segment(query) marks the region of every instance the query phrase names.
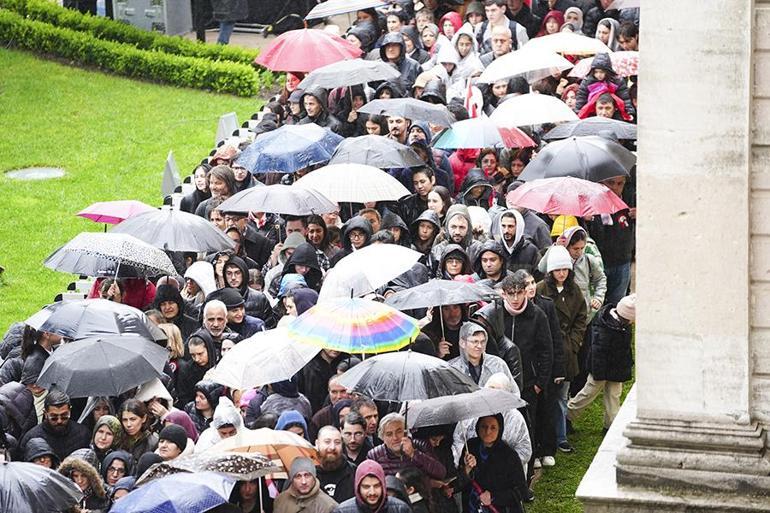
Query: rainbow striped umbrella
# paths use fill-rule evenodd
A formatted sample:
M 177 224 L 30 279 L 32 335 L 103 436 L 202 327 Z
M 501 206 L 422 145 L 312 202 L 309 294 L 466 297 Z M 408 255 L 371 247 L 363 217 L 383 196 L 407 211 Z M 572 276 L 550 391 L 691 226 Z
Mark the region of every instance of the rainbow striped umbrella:
M 413 341 L 419 333 L 419 328 L 416 320 L 385 304 L 366 299 L 356 298 L 334 298 L 316 305 L 291 322 L 287 327 L 289 336 L 299 341 L 327 349 L 351 353 L 382 353 L 398 350 Z

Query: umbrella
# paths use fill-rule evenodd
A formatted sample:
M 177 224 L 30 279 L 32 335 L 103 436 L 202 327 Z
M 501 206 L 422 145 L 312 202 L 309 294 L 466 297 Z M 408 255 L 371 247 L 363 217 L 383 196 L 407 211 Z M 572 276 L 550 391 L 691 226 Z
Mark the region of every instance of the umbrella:
M 613 9 L 618 9 L 639 8 L 642 1 L 638 0 L 613 0 L 610 4 L 605 10 L 605 11 Z
M 330 89 L 361 84 L 376 81 L 386 81 L 400 78 L 400 73 L 396 68 L 380 60 L 375 61 L 358 59 L 335 62 L 314 70 L 303 79 L 297 87 L 301 90 L 306 90 L 312 87 L 319 87 Z
M 49 389 L 55 386 L 72 397 L 105 396 L 117 396 L 156 377 L 160 377 L 168 357 L 168 350 L 144 338 L 134 335 L 107 335 L 107 336 L 87 338 L 64 344 L 55 351 L 46 360 L 37 382 L 41 387 Z
M 289 336 L 299 341 L 327 349 L 350 353 L 378 353 L 397 350 L 412 342 L 419 333 L 419 327 L 416 320 L 387 305 L 367 299 L 353 298 L 334 298 L 315 305 L 288 324 Z
M 619 176 L 629 176 L 629 172 L 636 162 L 636 156 L 631 152 L 616 142 L 597 136 L 586 136 L 584 137 L 573 137 L 563 140 L 550 143 L 526 166 L 519 177 L 521 181 L 530 181 L 542 178 L 552 178 L 562 176 L 571 176 L 597 182 Z
M 379 168 L 394 168 L 425 166 L 425 162 L 415 153 L 413 149 L 394 140 L 383 136 L 375 135 L 366 135 L 344 139 L 334 153 L 329 164 L 342 164 L 346 163 L 357 164 L 363 164 Z
M 316 29 L 300 29 L 286 32 L 279 36 L 255 59 L 255 63 L 263 66 L 273 71 L 309 72 L 328 64 L 361 56 L 361 50 L 340 37 L 325 31 Z
M 573 177 L 559 177 L 534 180 L 528 182 L 509 193 L 506 197 L 507 204 L 530 209 L 541 213 L 559 215 L 570 215 L 578 217 L 606 214 L 611 214 L 628 208 L 622 199 L 604 185 Z
M 620 140 L 637 140 L 637 126 L 631 123 L 604 117 L 593 116 L 585 119 L 563 123 L 552 129 L 542 137 L 546 140 L 552 140 L 563 139 L 574 136 L 601 135 L 601 132 L 610 132 Z
M 357 111 L 360 113 L 402 117 L 414 121 L 423 121 L 437 125 L 449 127 L 455 120 L 453 116 L 445 106 L 433 104 L 412 98 L 399 98 L 395 99 L 379 99 L 371 101 L 363 106 Z
M 137 200 L 117 200 L 119 201 L 96 202 L 87 207 L 75 215 L 86 218 L 98 223 L 116 224 L 120 223 L 124 220 L 140 213 L 155 210 L 155 208 Z
M 258 453 L 243 454 L 229 453 L 199 452 L 194 454 L 182 455 L 172 460 L 154 464 L 138 479 L 137 486 L 152 480 L 175 474 L 186 472 L 213 472 L 240 481 L 251 481 L 270 474 L 281 471 L 281 467 L 273 466 L 270 460 Z
M 209 374 L 209 379 L 234 389 L 242 390 L 259 387 L 267 384 L 290 379 L 320 352 L 320 348 L 300 343 L 290 338 L 285 327 L 258 333 L 236 345 L 224 355 L 218 364 Z
M 136 489 L 115 503 L 110 510 L 111 513 L 177 513 L 204 512 L 227 502 L 235 484 L 235 480 L 212 472 L 200 472 L 198 473 L 179 473 L 154 480 Z
M 45 260 L 44 265 L 49 268 L 60 271 L 89 276 L 98 276 L 110 271 L 116 275 L 121 265 L 125 264 L 129 266 L 142 276 L 176 275 L 176 271 L 168 256 L 162 251 L 132 236 L 124 234 L 83 232 L 58 249 Z
M 315 447 L 304 438 L 290 431 L 276 430 L 264 428 L 254 430 L 244 429 L 234 436 L 227 438 L 203 452 L 218 453 L 225 452 L 248 453 L 258 452 L 272 462 L 273 466 L 280 466 L 288 472 L 294 459 L 298 457 L 308 457 L 318 464 L 318 456 Z
M 439 358 L 411 351 L 380 354 L 363 361 L 341 375 L 337 382 L 353 393 L 361 394 L 376 400 L 399 402 L 429 399 L 442 396 L 473 392 L 479 388 L 471 379 Z
M 623 77 L 638 75 L 639 51 L 617 51 L 609 54 L 613 69 L 618 76 Z M 569 77 L 583 78 L 590 72 L 593 59 L 592 57 L 580 60 L 569 73 Z
M 339 261 L 336 266 L 327 273 L 320 294 L 320 299 L 324 300 L 329 298 L 359 296 L 372 292 L 411 269 L 421 257 L 420 253 L 396 244 L 377 244 L 367 246 L 346 256 Z
M 408 414 L 409 429 L 421 427 L 453 424 L 459 421 L 492 415 L 526 406 L 526 401 L 508 391 L 493 389 L 484 388 L 472 392 L 434 398 L 409 405 Z
M 494 60 L 476 80 L 480 83 L 493 83 L 500 80 L 506 80 L 519 75 L 526 75 L 528 82 L 535 82 L 550 75 L 555 71 L 563 71 L 572 67 L 572 63 L 557 53 L 549 50 L 539 49 L 526 45 L 521 49 L 507 54 Z
M 292 173 L 316 164 L 328 161 L 343 138 L 327 129 L 311 123 L 302 125 L 285 125 L 277 129 L 259 136 L 236 158 L 236 162 L 254 174 L 258 173 L 273 172 Z
M 107 335 L 134 334 L 154 341 L 165 341 L 167 337 L 142 311 L 131 306 L 99 298 L 62 303 L 58 302 L 45 307 L 24 322 L 37 330 L 53 333 L 72 340 Z
M 56 471 L 32 463 L 16 462 L 1 462 L 0 467 L 0 511 L 7 512 L 31 513 L 35 512 L 60 512 L 67 511 L 78 504 L 83 495 L 74 482 Z
M 337 205 L 319 192 L 311 189 L 280 184 L 270 185 L 271 186 L 250 188 L 235 194 L 220 205 L 219 210 L 225 212 L 236 212 L 247 213 L 251 211 L 295 215 L 323 214 L 337 211 Z
M 503 128 L 496 126 L 488 117 L 478 117 L 459 121 L 455 123 L 438 137 L 433 144 L 434 147 L 448 149 L 473 148 L 483 148 L 499 146 L 510 148 L 532 147 L 536 145 L 532 139 L 519 129 L 515 127 L 509 128 Z
M 294 184 L 298 187 L 305 187 L 319 192 L 334 202 L 354 202 L 363 203 L 379 201 L 396 201 L 405 196 L 409 195 L 409 191 L 395 178 L 378 168 L 362 164 L 333 164 L 308 173 Z
M 525 46 L 528 50 L 537 50 L 548 51 L 568 55 L 592 55 L 598 53 L 610 53 L 613 51 L 599 40 L 592 37 L 588 37 L 574 33 L 566 32 L 560 32 L 553 34 L 547 35 L 530 39 Z
M 110 233 L 131 235 L 155 247 L 168 251 L 193 252 L 214 252 L 234 249 L 234 242 L 211 223 L 202 217 L 180 210 L 166 206 L 136 215 L 112 229 Z
M 423 284 L 397 292 L 386 299 L 385 303 L 400 310 L 410 310 L 437 306 L 461 304 L 489 300 L 497 295 L 493 289 L 483 285 L 468 282 L 434 279 Z
M 513 97 L 501 103 L 491 115 L 491 120 L 499 126 L 511 127 L 577 120 L 577 115 L 561 100 L 549 95 L 531 93 Z
M 364 9 L 382 7 L 388 4 L 381 0 L 329 0 L 325 2 L 317 4 L 308 14 L 305 18 L 305 20 L 324 18 L 347 13 L 353 12 Z

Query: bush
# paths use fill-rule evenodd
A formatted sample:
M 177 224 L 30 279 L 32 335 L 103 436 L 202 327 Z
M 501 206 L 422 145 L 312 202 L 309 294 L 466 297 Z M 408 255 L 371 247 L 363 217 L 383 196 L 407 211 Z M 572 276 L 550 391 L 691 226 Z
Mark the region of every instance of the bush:
M 212 45 L 190 40 L 177 36 L 169 36 L 156 32 L 147 31 L 121 22 L 98 16 L 85 15 L 76 10 L 64 8 L 48 0 L 0 0 L 0 6 L 7 8 L 34 20 L 45 22 L 60 27 L 91 34 L 97 38 L 122 43 L 130 44 L 144 50 L 156 50 L 175 55 L 236 62 L 251 65 L 258 54 L 258 50 L 252 50 L 226 45 Z
M 44 22 L 27 19 L 9 10 L 0 10 L 0 40 L 20 48 L 72 60 L 83 65 L 90 65 L 126 76 L 156 81 L 179 86 L 197 88 L 249 97 L 256 95 L 260 88 L 257 72 L 249 65 L 225 61 L 214 61 L 197 57 L 180 56 L 157 51 L 142 50 L 131 45 L 98 39 L 91 34 L 53 26 Z

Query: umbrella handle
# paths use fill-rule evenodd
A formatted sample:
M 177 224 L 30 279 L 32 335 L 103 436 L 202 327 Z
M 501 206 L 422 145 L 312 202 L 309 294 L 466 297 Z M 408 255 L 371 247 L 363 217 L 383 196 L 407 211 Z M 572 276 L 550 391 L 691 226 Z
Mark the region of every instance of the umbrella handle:
M 260 475 L 259 480 L 259 497 L 260 509 L 260 513 L 264 513 L 263 500 L 263 495 L 262 486 L 263 482 L 262 479 L 263 479 Z

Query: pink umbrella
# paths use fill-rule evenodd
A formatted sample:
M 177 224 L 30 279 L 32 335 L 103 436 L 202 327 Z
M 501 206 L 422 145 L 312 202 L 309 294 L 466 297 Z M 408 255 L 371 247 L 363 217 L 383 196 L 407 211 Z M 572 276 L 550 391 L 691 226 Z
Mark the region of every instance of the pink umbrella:
M 617 51 L 609 54 L 613 69 L 618 76 L 623 77 L 638 75 L 639 51 Z M 593 57 L 589 57 L 581 60 L 573 67 L 568 76 L 570 77 L 583 78 L 590 72 Z
M 622 199 L 602 184 L 572 177 L 557 177 L 533 180 L 508 193 L 506 200 L 509 205 L 531 209 L 541 213 L 560 215 L 571 215 L 580 217 L 604 214 L 610 214 L 629 208 Z
M 124 220 L 138 214 L 149 211 L 155 210 L 155 208 L 137 200 L 117 200 L 119 201 L 96 202 L 76 214 L 78 216 L 86 218 L 99 223 L 118 224 Z
M 340 37 L 318 29 L 300 29 L 286 32 L 277 38 L 255 59 L 255 63 L 274 71 L 303 72 L 309 72 L 326 65 L 343 60 L 356 58 L 363 54 L 361 50 Z

